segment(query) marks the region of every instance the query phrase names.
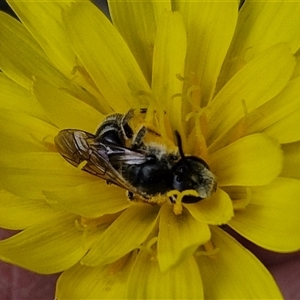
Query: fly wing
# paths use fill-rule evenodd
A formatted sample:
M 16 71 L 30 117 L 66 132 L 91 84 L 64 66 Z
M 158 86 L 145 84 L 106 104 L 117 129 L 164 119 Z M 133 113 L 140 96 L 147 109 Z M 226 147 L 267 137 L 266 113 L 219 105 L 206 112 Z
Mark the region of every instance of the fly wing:
M 136 188 L 130 185 L 112 165 L 112 163 L 120 162 L 141 164 L 147 160 L 145 155 L 131 150 L 127 148 L 113 144 L 106 144 L 95 141 L 95 135 L 84 131 L 71 129 L 67 129 L 59 132 L 59 133 L 55 138 L 55 143 L 61 155 L 71 164 L 77 168 L 81 163 L 83 165 L 81 169 L 92 174 L 102 178 L 110 183 L 113 183 L 121 187 L 134 193 L 139 193 Z

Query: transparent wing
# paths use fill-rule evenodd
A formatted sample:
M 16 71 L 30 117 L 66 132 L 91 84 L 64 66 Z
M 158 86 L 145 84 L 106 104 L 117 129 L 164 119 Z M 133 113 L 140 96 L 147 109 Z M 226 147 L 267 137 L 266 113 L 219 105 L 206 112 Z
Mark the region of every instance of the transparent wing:
M 129 184 L 112 165 L 112 162 L 122 162 L 130 164 L 135 163 L 140 164 L 146 161 L 147 159 L 145 155 L 114 144 L 106 144 L 95 141 L 95 135 L 84 131 L 71 129 L 67 129 L 59 132 L 59 133 L 55 138 L 55 143 L 59 152 L 68 162 L 76 167 L 83 163 L 82 170 L 83 170 L 106 180 L 134 193 L 138 193 L 137 189 Z

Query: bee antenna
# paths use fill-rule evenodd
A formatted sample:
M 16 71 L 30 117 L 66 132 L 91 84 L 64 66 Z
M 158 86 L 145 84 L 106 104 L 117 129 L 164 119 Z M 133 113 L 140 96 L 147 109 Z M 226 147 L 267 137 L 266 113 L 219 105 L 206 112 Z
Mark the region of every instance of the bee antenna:
M 185 158 L 185 156 L 183 152 L 182 144 L 182 140 L 178 131 L 175 131 L 175 135 L 177 140 L 178 147 L 180 156 L 183 158 Z

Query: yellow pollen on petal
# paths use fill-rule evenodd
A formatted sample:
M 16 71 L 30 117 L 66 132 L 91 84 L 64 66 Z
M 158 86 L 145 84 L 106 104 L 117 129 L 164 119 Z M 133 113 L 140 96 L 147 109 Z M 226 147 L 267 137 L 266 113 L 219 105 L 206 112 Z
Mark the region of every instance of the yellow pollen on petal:
M 182 200 L 184 196 L 190 196 L 199 197 L 199 195 L 197 191 L 193 190 L 186 190 L 181 192 L 177 190 L 172 190 L 167 193 L 167 197 L 173 202 L 175 202 L 173 205 L 173 211 L 175 215 L 179 215 L 182 214 L 183 207 L 182 206 Z
M 87 160 L 83 160 L 82 163 L 81 161 L 77 167 L 79 170 L 82 170 L 88 162 Z
M 147 203 L 152 204 L 162 205 L 165 201 L 167 201 L 168 198 L 164 195 L 159 194 L 157 195 L 156 195 L 152 197 L 150 197 L 152 198 L 148 200 Z M 145 201 L 143 200 L 142 200 L 143 202 Z
M 164 195 L 159 194 L 154 196 L 150 199 L 146 201 L 146 203 L 156 205 L 160 205 L 160 206 L 167 201 L 169 201 L 169 205 L 173 205 L 173 211 L 175 215 L 179 215 L 182 214 L 183 207 L 182 205 L 182 201 L 185 196 L 188 196 L 199 197 L 199 193 L 195 190 L 189 189 L 191 190 L 185 190 L 181 192 L 177 190 L 172 190 L 168 192 Z M 145 200 L 136 196 L 135 200 L 145 202 Z

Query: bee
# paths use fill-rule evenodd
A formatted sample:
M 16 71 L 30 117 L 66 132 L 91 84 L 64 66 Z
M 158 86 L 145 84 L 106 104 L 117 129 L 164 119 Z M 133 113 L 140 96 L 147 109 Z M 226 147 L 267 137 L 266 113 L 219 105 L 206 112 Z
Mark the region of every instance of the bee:
M 129 124 L 134 115 L 134 109 L 125 114 L 115 113 L 105 118 L 98 128 L 95 134 L 75 129 L 66 129 L 59 132 L 55 139 L 55 143 L 59 152 L 69 163 L 103 179 L 108 183 L 112 183 L 128 191 L 129 199 L 134 199 L 136 194 L 145 201 L 149 201 L 153 196 L 166 194 L 172 190 L 177 190 L 180 192 L 187 190 L 194 190 L 198 193 L 199 197 L 189 196 L 184 196 L 181 202 L 188 203 L 194 203 L 210 196 L 215 191 L 217 186 L 215 177 L 204 160 L 195 156 L 184 156 L 180 135 L 175 132 L 178 144 L 178 151 L 170 151 L 163 143 L 149 142 L 145 137 L 148 132 L 160 139 L 160 134 L 145 126 L 141 126 L 136 133 Z

